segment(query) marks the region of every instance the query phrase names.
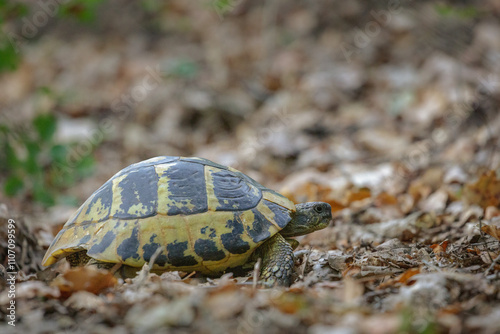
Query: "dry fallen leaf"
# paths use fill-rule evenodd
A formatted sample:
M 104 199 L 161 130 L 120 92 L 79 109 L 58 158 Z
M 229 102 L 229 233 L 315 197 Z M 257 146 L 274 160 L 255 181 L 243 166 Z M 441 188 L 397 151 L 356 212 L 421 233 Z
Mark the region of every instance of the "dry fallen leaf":
M 60 295 L 59 291 L 53 287 L 48 286 L 44 283 L 39 281 L 25 281 L 17 284 L 16 289 L 16 298 L 32 298 L 36 297 L 43 298 L 58 298 Z M 10 298 L 8 298 L 8 293 L 4 293 L 0 295 L 0 304 L 4 305 L 5 304 L 9 303 Z M 8 290 L 3 290 L 6 292 Z
M 332 197 L 332 190 L 330 187 L 313 182 L 307 182 L 299 187 L 293 192 L 288 189 L 283 189 L 281 193 L 295 202 L 300 202 L 297 198 L 304 197 L 309 201 L 322 201 L 327 203 L 331 205 L 332 212 L 343 210 L 346 206 L 341 203 L 337 200 Z
M 480 176 L 478 181 L 472 184 L 467 185 L 464 190 L 464 199 L 470 204 L 477 204 L 484 209 L 489 206 L 493 206 L 498 207 L 500 204 L 500 180 L 498 179 L 495 171 L 489 171 Z
M 352 277 L 360 274 L 361 272 L 361 267 L 356 265 L 349 265 L 347 269 L 342 272 L 342 276 L 345 277 Z
M 136 329 L 135 332 L 149 332 L 153 329 L 168 326 L 189 326 L 194 320 L 196 316 L 193 304 L 189 296 L 184 296 L 169 300 L 163 300 L 157 297 L 153 299 L 147 304 L 135 304 L 133 307 L 129 308 L 124 320 L 127 325 Z
M 89 266 L 84 267 L 79 267 L 71 269 L 59 276 L 55 278 L 51 284 L 51 286 L 55 286 L 59 288 L 62 297 L 66 298 L 78 291 L 87 291 L 96 294 L 109 287 L 111 287 L 117 284 L 117 279 L 108 271 Z
M 415 226 L 422 229 L 428 229 L 436 226 L 438 223 L 436 215 L 433 212 L 429 213 L 423 213 L 419 212 L 417 217 L 415 221 Z
M 408 280 L 413 276 L 420 273 L 420 268 L 410 268 L 408 270 L 396 277 L 397 282 L 405 284 L 407 284 Z
M 325 198 L 323 201 L 331 205 L 332 211 L 333 212 L 339 211 L 344 209 L 346 207 L 339 202 L 333 199 L 329 198 Z
M 489 220 L 490 220 L 495 217 L 500 216 L 500 209 L 496 207 L 492 206 L 488 206 L 485 210 L 484 217 L 484 219 Z
M 378 285 L 377 289 L 384 289 L 388 287 L 392 286 L 397 283 L 408 285 L 410 285 L 414 283 L 414 281 L 410 281 L 410 278 L 420 273 L 420 268 L 410 268 L 404 272 L 394 278 L 385 281 Z
M 495 238 L 498 240 L 500 240 L 500 228 L 496 226 L 490 225 L 483 225 L 481 228 L 482 231 Z
M 213 314 L 214 318 L 219 319 L 229 319 L 233 318 L 244 309 L 245 304 L 244 302 L 245 298 L 238 290 L 234 284 L 230 289 L 226 288 L 221 291 L 217 291 L 210 294 L 209 298 L 206 299 L 206 308 L 213 310 Z
M 448 195 L 446 191 L 442 189 L 440 189 L 430 195 L 425 199 L 420 202 L 420 207 L 423 211 L 428 212 L 441 212 L 446 208 L 446 204 L 448 200 Z
M 370 189 L 366 188 L 362 188 L 360 189 L 351 191 L 350 190 L 346 196 L 346 201 L 348 206 L 349 205 L 354 202 L 363 200 L 371 197 L 371 193 Z
M 347 278 L 345 279 L 344 280 L 344 301 L 348 303 L 352 303 L 359 299 L 363 294 L 365 288 L 363 284 L 358 281 L 351 278 Z
M 86 291 L 77 291 L 70 296 L 64 303 L 65 306 L 70 307 L 77 310 L 97 310 L 106 306 L 102 298 L 94 294 Z
M 374 201 L 375 205 L 380 207 L 383 206 L 394 205 L 398 204 L 398 201 L 396 197 L 386 192 L 380 192 L 382 193 L 378 194 Z
M 482 250 L 479 254 L 480 257 L 482 261 L 486 264 L 490 265 L 499 254 L 495 252 L 483 251 Z
M 348 264 L 352 263 L 353 259 L 354 258 L 350 255 L 345 255 L 339 250 L 329 251 L 328 256 L 328 260 L 329 266 L 333 269 L 338 271 L 341 272 L 347 269 L 348 265 Z
M 446 252 L 446 250 L 448 243 L 447 239 L 439 244 L 434 244 L 429 247 L 434 250 L 432 251 L 435 253 L 436 257 L 439 260 Z
M 422 199 L 426 199 L 431 193 L 432 191 L 432 187 L 426 184 L 425 184 L 420 180 L 414 180 L 410 185 L 408 189 L 408 193 L 413 197 L 415 203 L 416 203 Z
M 272 300 L 273 305 L 282 312 L 289 314 L 294 314 L 309 307 L 308 302 L 304 294 L 301 293 L 285 292 Z

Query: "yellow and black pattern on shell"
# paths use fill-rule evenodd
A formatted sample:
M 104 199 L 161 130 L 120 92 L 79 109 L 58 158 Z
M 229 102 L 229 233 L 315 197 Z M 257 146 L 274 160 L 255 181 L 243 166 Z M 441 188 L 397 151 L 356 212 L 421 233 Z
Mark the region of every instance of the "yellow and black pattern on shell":
M 130 166 L 120 171 L 95 192 L 68 221 L 52 243 L 42 262 L 46 266 L 71 253 L 85 249 L 88 255 L 100 261 L 124 264 L 139 267 L 149 260 L 159 246 L 162 250 L 155 263 L 155 269 L 197 271 L 204 273 L 215 273 L 245 263 L 255 248 L 287 225 L 295 208 L 294 204 L 285 197 L 263 186 L 239 171 L 199 158 L 157 157 Z

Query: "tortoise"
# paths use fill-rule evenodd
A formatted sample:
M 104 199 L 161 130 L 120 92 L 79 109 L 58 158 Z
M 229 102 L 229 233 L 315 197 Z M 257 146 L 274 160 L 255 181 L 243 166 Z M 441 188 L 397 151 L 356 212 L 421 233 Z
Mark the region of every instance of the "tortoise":
M 248 266 L 262 258 L 261 277 L 264 284 L 290 286 L 294 260 L 293 251 L 299 242 L 289 237 L 302 235 L 325 228 L 332 219 L 331 205 L 321 202 L 295 204 L 284 196 L 263 186 L 248 176 L 233 168 L 224 166 L 202 158 L 188 157 L 160 156 L 130 165 L 117 173 L 92 194 L 67 222 L 55 238 L 43 258 L 42 265 L 48 266 L 65 257 L 74 266 L 93 264 L 109 268 L 119 262 L 125 267 L 133 267 L 134 273 L 150 260 L 157 249 L 161 248 L 152 268 L 158 272 L 175 270 L 200 273 L 209 276 L 219 275 L 234 268 Z

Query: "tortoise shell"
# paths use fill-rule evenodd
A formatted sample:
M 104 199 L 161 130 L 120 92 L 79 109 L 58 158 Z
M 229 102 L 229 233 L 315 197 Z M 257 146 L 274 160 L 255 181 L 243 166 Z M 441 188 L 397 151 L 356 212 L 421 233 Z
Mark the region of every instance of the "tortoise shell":
M 255 249 L 286 226 L 290 221 L 296 206 L 284 196 L 263 186 L 238 170 L 218 164 L 203 158 L 193 158 L 161 156 L 131 165 L 120 171 L 93 193 L 67 222 L 52 243 L 41 264 L 47 266 L 72 253 L 86 250 L 88 256 L 102 262 L 121 263 L 134 267 L 139 267 L 148 262 L 159 246 L 163 250 L 156 259 L 154 269 L 167 270 L 197 271 L 206 274 L 219 273 L 228 268 L 244 264 Z

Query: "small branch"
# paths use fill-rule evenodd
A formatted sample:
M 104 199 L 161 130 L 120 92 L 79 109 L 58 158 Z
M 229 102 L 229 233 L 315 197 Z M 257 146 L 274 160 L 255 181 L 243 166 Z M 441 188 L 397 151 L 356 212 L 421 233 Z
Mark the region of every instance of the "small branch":
M 496 264 L 500 263 L 500 254 L 494 259 L 496 260 L 493 260 L 491 264 L 486 271 L 485 270 L 484 276 L 487 277 L 489 272 L 491 271 L 489 270 L 493 270 Z
M 257 285 L 260 275 L 261 259 L 261 258 L 258 258 L 258 259 L 254 266 L 253 277 L 253 281 L 252 288 L 255 292 Z

